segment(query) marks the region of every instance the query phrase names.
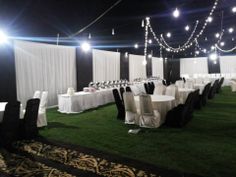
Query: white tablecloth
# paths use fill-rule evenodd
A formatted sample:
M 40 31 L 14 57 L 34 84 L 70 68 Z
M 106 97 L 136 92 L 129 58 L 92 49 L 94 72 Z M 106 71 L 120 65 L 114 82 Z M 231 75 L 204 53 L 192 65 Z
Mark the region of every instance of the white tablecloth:
M 196 90 L 199 89 L 199 94 L 202 95 L 204 89 L 206 85 L 207 84 L 194 84 L 194 87 Z
M 112 89 L 102 89 L 104 90 L 99 90 L 95 92 L 86 92 L 80 91 L 82 92 L 77 92 L 73 95 L 71 96 L 67 94 L 64 94 L 58 95 L 58 107 L 59 107 L 58 111 L 62 113 L 76 113 L 81 112 L 88 109 L 95 108 L 99 106 L 114 102 L 114 98 L 113 96 Z
M 189 94 L 190 93 L 196 90 L 192 89 L 184 88 L 178 88 L 178 90 L 180 98 L 180 103 L 183 104 L 184 104 Z
M 162 125 L 165 121 L 165 118 L 167 113 L 170 109 L 171 108 L 167 105 L 172 101 L 176 99 L 175 98 L 171 96 L 163 95 L 151 95 L 151 96 L 153 107 L 154 110 L 158 110 L 159 114 L 160 112 L 161 118 L 161 123 Z M 139 96 L 135 96 L 134 98 L 136 103 L 137 108 L 139 108 L 140 104 L 139 106 Z

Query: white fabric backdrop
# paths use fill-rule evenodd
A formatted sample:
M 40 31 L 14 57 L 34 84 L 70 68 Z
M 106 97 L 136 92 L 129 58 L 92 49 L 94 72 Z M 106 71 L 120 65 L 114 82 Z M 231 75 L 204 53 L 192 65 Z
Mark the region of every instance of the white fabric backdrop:
M 159 78 L 163 79 L 163 60 L 160 58 L 153 57 L 152 60 L 152 76 L 157 77 L 161 77 Z
M 134 55 L 130 54 L 129 57 L 129 80 L 132 81 L 136 78 L 144 78 L 148 77 L 146 75 L 146 66 L 142 64 L 144 60 L 144 56 L 138 55 Z
M 220 56 L 220 67 L 221 73 L 228 73 L 233 74 L 231 73 L 236 73 L 236 56 Z
M 17 90 L 17 94 L 18 100 L 22 102 L 24 107 L 27 100 L 32 97 L 36 90 L 44 90 L 48 91 L 48 106 L 57 105 L 57 95 L 66 92 L 68 87 L 72 87 L 76 90 L 76 51 L 75 47 L 58 46 L 54 45 L 38 43 L 21 41 L 15 41 L 14 43 L 16 72 Z
M 106 81 L 115 80 L 119 80 L 120 78 L 120 53 L 118 52 L 105 51 L 101 50 L 93 49 L 92 54 L 93 52 L 93 81 L 96 82 Z
M 180 75 L 182 75 L 187 74 L 191 76 L 191 75 L 198 74 L 208 74 L 208 67 L 207 58 L 205 57 L 198 57 L 196 58 L 181 58 L 180 61 Z

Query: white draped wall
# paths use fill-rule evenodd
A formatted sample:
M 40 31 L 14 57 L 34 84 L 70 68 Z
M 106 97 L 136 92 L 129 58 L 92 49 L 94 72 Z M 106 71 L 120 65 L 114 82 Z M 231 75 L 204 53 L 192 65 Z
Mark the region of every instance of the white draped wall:
M 205 57 L 199 57 L 195 58 L 181 58 L 180 61 L 180 74 L 181 76 L 183 75 L 187 75 L 185 74 L 192 76 L 195 74 L 208 74 L 208 67 L 207 58 Z
M 18 100 L 22 102 L 24 106 L 27 100 L 33 96 L 35 90 L 39 90 L 43 91 L 44 90 L 48 91 L 48 106 L 57 105 L 57 95 L 61 93 L 65 93 L 68 87 L 72 87 L 76 90 L 76 51 L 75 47 L 59 46 L 39 43 L 20 41 L 14 41 L 15 53 L 16 76 L 17 86 L 17 94 Z
M 152 76 L 157 77 L 161 77 L 159 78 L 163 79 L 163 60 L 160 58 L 153 57 L 152 60 Z
M 144 57 L 145 56 L 138 55 L 134 55 L 130 54 L 129 57 L 129 80 L 132 81 L 136 78 L 144 78 L 148 77 L 146 75 L 146 65 L 143 65 Z
M 105 51 L 101 50 L 93 49 L 92 54 L 93 52 L 93 81 L 96 82 L 106 81 L 113 80 L 119 80 L 120 78 L 120 53 L 118 52 Z
M 236 73 L 236 56 L 221 56 L 220 59 L 220 67 L 221 73 L 227 73 L 231 74 Z

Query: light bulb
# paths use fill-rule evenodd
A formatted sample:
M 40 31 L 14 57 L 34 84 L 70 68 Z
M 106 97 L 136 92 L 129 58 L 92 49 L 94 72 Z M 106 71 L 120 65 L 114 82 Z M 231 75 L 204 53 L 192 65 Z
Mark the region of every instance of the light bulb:
M 234 29 L 235 28 L 230 27 L 228 30 L 229 33 L 233 33 Z
M 6 43 L 7 41 L 8 36 L 7 38 L 7 36 L 4 32 L 0 30 L 0 44 Z
M 173 12 L 173 16 L 176 18 L 178 18 L 180 14 L 180 11 L 176 8 Z
M 216 38 L 219 38 L 220 36 L 219 32 L 218 34 L 217 32 L 215 35 Z
M 186 27 L 185 25 L 185 30 L 188 31 L 189 31 L 190 27 L 187 25 Z
M 214 19 L 210 16 L 207 18 L 207 22 L 212 22 L 213 20 Z
M 83 42 L 81 46 L 81 47 L 84 52 L 88 52 L 91 48 L 91 45 L 87 42 Z
M 169 32 L 165 35 L 169 38 L 171 37 L 171 33 Z
M 136 42 L 136 44 L 134 44 L 134 48 L 137 49 L 139 48 L 139 46 Z

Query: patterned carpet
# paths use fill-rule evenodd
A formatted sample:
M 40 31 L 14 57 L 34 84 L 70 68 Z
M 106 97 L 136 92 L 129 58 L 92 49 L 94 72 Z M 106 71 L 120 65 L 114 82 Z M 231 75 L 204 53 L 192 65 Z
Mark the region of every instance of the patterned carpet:
M 56 177 L 89 176 L 103 176 L 140 177 L 195 177 L 195 175 L 186 174 L 170 170 L 158 168 L 149 164 L 143 163 L 138 161 L 120 157 L 109 154 L 105 154 L 96 150 L 91 149 L 78 146 L 49 141 L 41 138 L 37 140 L 21 141 L 14 143 L 14 149 L 11 153 L 2 149 L 0 151 L 0 170 L 2 175 L 9 176 L 20 176 L 29 177 L 29 176 Z

